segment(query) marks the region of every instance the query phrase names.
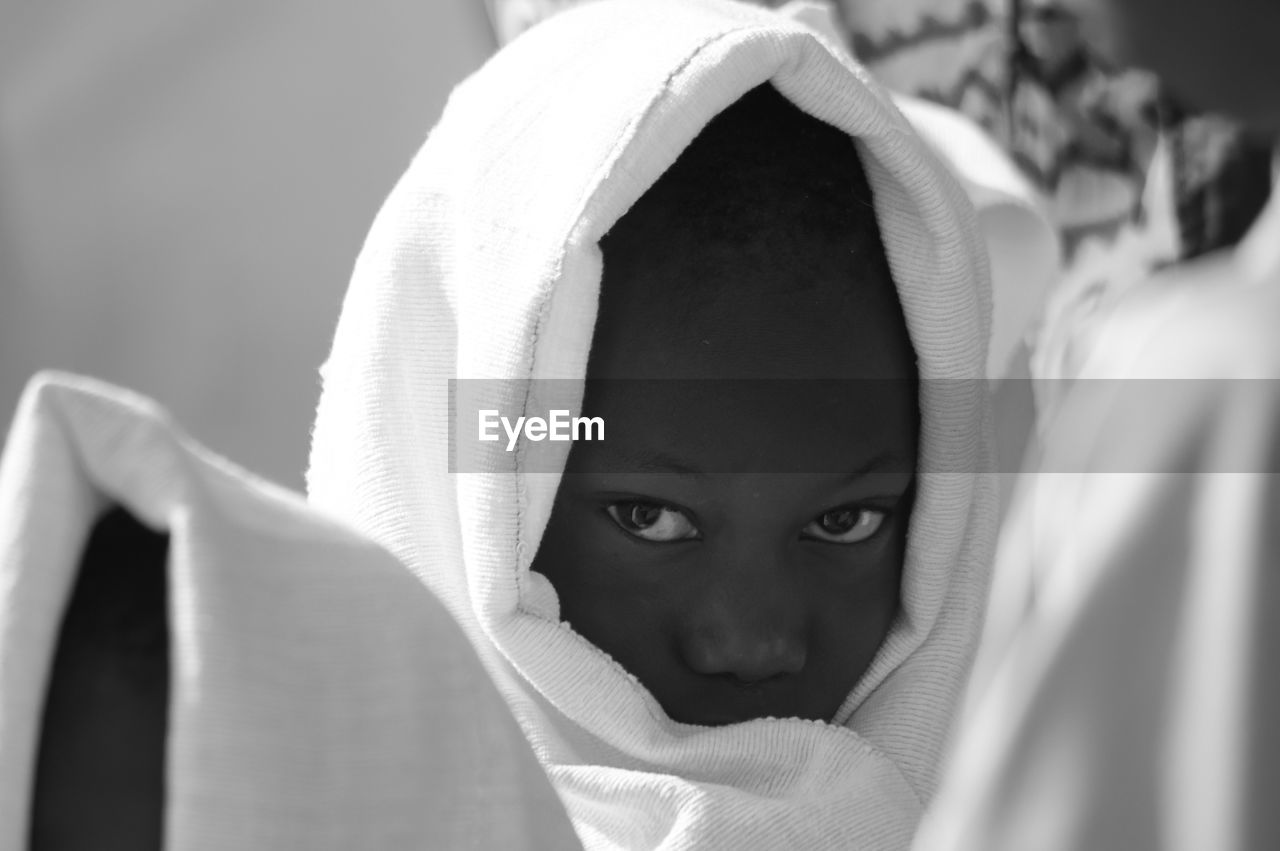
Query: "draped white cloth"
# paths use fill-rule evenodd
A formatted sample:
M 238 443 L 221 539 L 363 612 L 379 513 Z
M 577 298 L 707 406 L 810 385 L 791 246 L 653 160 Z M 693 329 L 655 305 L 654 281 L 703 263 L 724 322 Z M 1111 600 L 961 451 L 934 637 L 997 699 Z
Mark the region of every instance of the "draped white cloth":
M 120 504 L 147 526 L 169 535 L 170 688 L 165 781 L 164 848 L 179 851 L 272 849 L 571 848 L 575 842 L 570 822 L 517 725 L 452 617 L 391 555 L 306 503 L 300 496 L 261 481 L 194 444 L 149 400 L 89 379 L 47 373 L 34 379 L 23 397 L 0 464 L 0 850 L 26 849 L 40 721 L 61 618 L 90 529 L 106 507 Z
M 447 604 L 489 669 L 564 801 L 581 839 L 592 848 L 902 848 L 908 844 L 935 783 L 941 751 L 977 639 L 994 537 L 995 491 L 991 476 L 984 375 L 990 297 L 983 239 L 962 188 L 867 74 L 806 27 L 766 10 L 717 0 L 612 0 L 567 11 L 516 39 L 455 91 L 443 116 L 378 215 L 356 267 L 324 374 L 308 479 L 309 497 L 392 551 Z M 673 723 L 643 686 L 587 641 L 559 622 L 556 592 L 530 565 L 549 514 L 559 474 L 529 472 L 530 459 L 495 442 L 473 462 L 486 473 L 450 473 L 450 378 L 571 379 L 579 405 L 601 278 L 599 240 L 714 115 L 766 80 L 801 108 L 854 136 L 875 196 L 877 215 L 922 376 L 921 483 L 911 526 L 900 613 L 877 657 L 832 724 L 768 718 L 716 729 Z M 525 411 L 525 384 L 495 381 L 491 408 Z
M 989 619 L 955 752 L 917 851 L 1140 848 L 1233 850 L 1280 847 L 1280 816 L 1274 802 L 1280 783 L 1280 676 L 1274 659 L 1280 640 L 1280 360 L 1280 200 L 1277 196 L 1239 249 L 1171 270 L 1142 288 L 1104 323 L 1080 378 L 1046 427 L 1044 455 L 1018 496 L 1001 539 Z

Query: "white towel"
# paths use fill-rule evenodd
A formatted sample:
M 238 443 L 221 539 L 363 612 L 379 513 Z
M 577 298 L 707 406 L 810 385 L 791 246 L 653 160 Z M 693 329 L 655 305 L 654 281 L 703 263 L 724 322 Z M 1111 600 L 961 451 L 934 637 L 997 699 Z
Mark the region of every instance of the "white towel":
M 1101 325 L 1094 351 L 1046 429 L 1043 456 L 1017 495 L 1000 542 L 990 616 L 958 735 L 955 755 L 917 851 L 973 851 L 1159 848 L 1180 851 L 1280 848 L 1280 816 L 1274 802 L 1280 775 L 1280 672 L 1273 654 L 1280 645 L 1280 472 L 1280 253 L 1280 194 L 1239 248 L 1165 273 L 1139 287 Z
M 448 613 L 388 553 L 310 507 L 301 497 L 258 480 L 192 443 L 152 402 L 88 379 L 46 374 L 33 380 L 21 403 L 0 466 L 0 850 L 26 849 L 35 759 L 46 686 L 63 611 L 89 531 L 101 510 L 116 503 L 169 538 L 171 688 L 165 778 L 164 847 L 176 851 L 456 848 L 573 848 L 570 823 L 511 715 Z
M 964 192 L 873 82 L 804 26 L 759 8 L 715 0 L 611 0 L 570 10 L 521 35 L 455 91 L 442 118 L 378 215 L 356 267 L 324 374 L 308 480 L 311 500 L 347 519 L 400 557 L 451 608 L 495 678 L 590 848 L 899 848 L 907 845 L 934 786 L 939 756 L 976 639 L 994 535 L 994 481 L 975 472 L 990 463 L 984 384 L 989 295 L 983 242 Z M 481 473 L 449 473 L 449 378 L 575 378 L 579 404 L 601 277 L 600 238 L 713 116 L 766 80 L 802 109 L 856 136 L 923 380 L 921 473 L 902 588 L 903 613 L 835 723 L 769 719 L 713 729 L 672 723 L 644 687 L 559 621 L 556 591 L 531 567 L 559 477 L 525 472 L 523 456 L 492 443 Z M 526 402 L 516 382 L 505 382 L 492 407 L 519 412 Z

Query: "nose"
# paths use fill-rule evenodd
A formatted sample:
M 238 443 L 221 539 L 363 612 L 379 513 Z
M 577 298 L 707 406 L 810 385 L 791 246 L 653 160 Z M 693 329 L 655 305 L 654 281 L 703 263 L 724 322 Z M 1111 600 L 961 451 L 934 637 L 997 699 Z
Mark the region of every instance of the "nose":
M 709 676 L 729 676 L 743 683 L 755 683 L 781 676 L 798 674 L 805 668 L 807 651 L 803 605 L 795 594 L 784 588 L 765 588 L 757 584 L 753 587 L 740 587 L 706 595 L 689 617 L 682 638 L 682 651 L 688 667 L 697 673 Z

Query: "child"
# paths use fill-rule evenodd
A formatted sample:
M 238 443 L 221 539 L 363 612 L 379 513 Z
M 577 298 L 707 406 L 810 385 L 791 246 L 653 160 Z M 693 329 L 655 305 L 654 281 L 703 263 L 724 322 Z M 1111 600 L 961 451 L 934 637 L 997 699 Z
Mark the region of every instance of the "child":
M 521 36 L 463 85 L 375 223 L 356 269 L 324 377 L 308 480 L 311 498 L 388 547 L 447 604 L 496 680 L 589 847 L 905 847 L 933 787 L 942 745 L 977 634 L 995 517 L 985 427 L 986 265 L 971 211 L 958 188 L 876 86 L 810 31 L 769 12 L 731 3 L 617 1 L 574 9 Z M 478 438 L 471 404 L 518 423 L 567 386 L 565 408 L 603 421 L 603 441 L 556 442 L 528 428 L 515 444 Z
M 871 194 L 847 134 L 801 112 L 767 83 L 752 90 L 718 115 L 603 239 L 604 270 L 584 411 L 606 422 L 607 439 L 573 444 L 551 516 L 531 569 L 548 577 L 559 596 L 561 619 L 636 675 L 675 721 L 715 725 L 768 716 L 832 720 L 869 664 L 895 616 L 917 458 L 918 410 L 915 358 L 872 212 Z

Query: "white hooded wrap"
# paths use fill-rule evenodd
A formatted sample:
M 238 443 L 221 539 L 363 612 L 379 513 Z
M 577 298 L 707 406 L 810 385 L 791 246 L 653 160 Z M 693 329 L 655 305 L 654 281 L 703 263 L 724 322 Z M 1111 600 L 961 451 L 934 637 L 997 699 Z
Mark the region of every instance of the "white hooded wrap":
M 978 634 L 994 533 L 994 487 L 988 469 L 988 415 L 982 381 L 989 308 L 983 243 L 964 193 L 867 74 L 802 25 L 762 9 L 714 0 L 615 0 L 568 11 L 518 38 L 454 92 L 437 126 L 381 210 L 359 258 L 324 374 L 308 479 L 310 497 L 393 551 L 453 611 L 498 683 L 588 847 L 792 847 L 895 848 L 907 845 L 934 785 L 941 750 Z M 717 113 L 766 80 L 802 109 L 854 136 L 875 196 L 876 212 L 918 360 L 922 384 L 921 472 L 902 587 L 902 611 L 879 653 L 833 724 L 769 718 L 715 729 L 671 722 L 643 686 L 593 645 L 559 622 L 555 591 L 529 567 L 549 514 L 559 475 L 526 473 L 527 458 L 494 442 L 478 473 L 449 473 L 450 378 L 584 378 L 603 264 L 598 241 Z M 520 412 L 527 403 L 520 381 L 495 382 L 491 407 Z

